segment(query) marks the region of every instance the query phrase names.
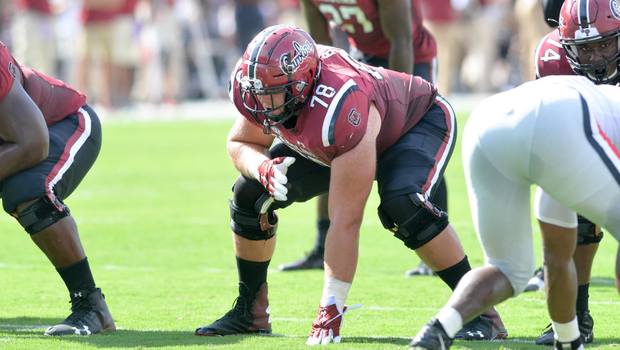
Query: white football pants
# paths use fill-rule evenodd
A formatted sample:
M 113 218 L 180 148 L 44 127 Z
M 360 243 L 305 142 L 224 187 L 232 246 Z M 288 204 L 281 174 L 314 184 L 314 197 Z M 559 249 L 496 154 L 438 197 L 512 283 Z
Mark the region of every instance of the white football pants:
M 549 211 L 547 220 L 565 221 L 570 228 L 570 216 L 577 212 L 608 230 L 616 239 L 620 239 L 620 161 L 617 151 L 601 134 L 594 116 L 583 106 L 585 102 L 576 90 L 557 84 L 557 91 L 550 93 L 539 91 L 511 91 L 488 98 L 473 111 L 466 125 L 463 137 L 462 154 L 471 210 L 475 229 L 484 251 L 486 264 L 496 267 L 509 278 L 516 296 L 524 290 L 535 268 L 531 221 L 530 194 L 531 185 L 538 185 L 559 203 L 573 212 Z

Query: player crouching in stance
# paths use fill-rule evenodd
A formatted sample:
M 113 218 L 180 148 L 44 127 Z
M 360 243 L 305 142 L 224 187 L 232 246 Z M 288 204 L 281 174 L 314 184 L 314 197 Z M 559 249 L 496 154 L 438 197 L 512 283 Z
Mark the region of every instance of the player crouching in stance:
M 537 218 L 544 225 L 554 224 L 558 228 L 541 230 L 543 237 L 547 304 L 554 331 L 555 349 L 583 349 L 576 313 L 577 279 L 572 257 L 577 243 L 578 213 L 607 229 L 616 239 L 620 240 L 620 161 L 617 147 L 620 143 L 620 87 L 606 85 L 597 86 L 584 77 L 570 76 L 549 76 L 486 99 L 472 112 L 465 129 L 463 139 L 463 161 L 474 225 L 485 255 L 485 266 L 467 273 L 445 306 L 412 340 L 411 349 L 448 349 L 459 326 L 487 308 L 523 292 L 535 267 L 530 211 L 530 186 L 536 184 L 545 192 L 537 197 Z
M 93 110 L 85 104 L 86 97 L 68 85 L 19 64 L 14 60 L 4 44 L 0 42 L 0 192 L 4 210 L 16 218 L 39 248 L 43 251 L 59 273 L 70 293 L 72 314 L 60 324 L 48 328 L 44 335 L 89 335 L 116 328 L 100 289 L 96 286 L 80 240 L 76 223 L 63 201 L 74 191 L 96 160 L 101 146 L 101 129 L 99 119 Z
M 230 203 L 231 225 L 239 278 L 239 296 L 233 309 L 212 324 L 198 328 L 195 335 L 216 336 L 251 333 L 271 334 L 267 280 L 267 272 L 275 247 L 278 218 L 274 211 L 330 191 L 329 212 L 331 220 L 325 254 L 325 283 L 317 315 L 307 344 L 339 342 L 342 317 L 346 310 L 345 301 L 357 267 L 359 235 L 365 205 L 375 178 L 378 182 L 380 199 L 379 216 L 383 225 L 421 257 L 453 289 L 470 267 L 458 238 L 445 213 L 428 201 L 444 171 L 453 150 L 456 130 L 455 117 L 450 105 L 437 94 L 436 88 L 419 77 L 358 63 L 342 50 L 325 46 L 316 46 L 314 40 L 305 32 L 293 26 L 272 26 L 258 34 L 250 44 L 231 76 L 230 97 L 240 113 L 228 136 L 227 147 L 232 162 L 241 173 L 233 187 L 233 199 Z M 490 308 L 484 316 L 486 339 L 505 338 L 507 334 L 496 311 Z M 276 136 L 281 142 L 273 146 Z

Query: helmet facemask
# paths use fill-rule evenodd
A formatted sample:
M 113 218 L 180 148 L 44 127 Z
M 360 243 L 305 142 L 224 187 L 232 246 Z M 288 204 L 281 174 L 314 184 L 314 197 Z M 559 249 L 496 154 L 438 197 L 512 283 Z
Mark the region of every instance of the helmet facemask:
M 585 76 L 596 84 L 609 84 L 614 83 L 618 80 L 620 72 L 618 69 L 618 64 L 620 60 L 620 51 L 616 50 L 616 52 L 610 57 L 594 63 L 582 63 L 579 57 L 578 51 L 582 45 L 595 44 L 615 38 L 619 49 L 620 49 L 620 33 L 613 33 L 612 35 L 602 36 L 592 39 L 585 40 L 567 39 L 561 39 L 562 44 L 567 55 L 567 60 L 576 74 Z
M 611 84 L 616 82 L 620 77 L 618 65 L 620 58 L 620 0 L 566 0 L 563 5 L 559 17 L 558 26 L 560 41 L 565 51 L 567 60 L 574 72 L 585 77 L 598 84 Z M 610 47 L 602 47 L 605 41 L 610 41 Z M 589 50 L 597 50 L 600 58 L 592 56 L 595 52 Z M 599 62 L 587 63 L 597 58 Z
M 257 123 L 261 124 L 265 133 L 269 134 L 272 126 L 285 123 L 293 118 L 307 102 L 312 92 L 312 88 L 318 78 L 321 66 L 318 51 L 314 40 L 304 31 L 294 26 L 282 25 L 276 25 L 265 29 L 252 40 L 245 51 L 240 68 L 236 76 L 243 105 Z M 290 122 L 284 125 L 288 127 L 294 124 Z
M 258 123 L 262 124 L 265 131 L 269 131 L 270 127 L 284 123 L 303 107 L 307 98 L 306 90 L 308 89 L 308 83 L 301 81 L 295 81 L 278 86 L 272 87 L 263 87 L 261 81 L 256 78 L 253 82 L 245 76 L 240 82 L 239 87 L 243 103 L 245 108 Z M 274 96 L 279 94 L 284 94 L 283 102 L 276 105 L 276 101 Z M 261 122 L 256 114 L 262 114 L 265 119 Z M 253 107 L 247 103 L 249 98 L 253 103 Z

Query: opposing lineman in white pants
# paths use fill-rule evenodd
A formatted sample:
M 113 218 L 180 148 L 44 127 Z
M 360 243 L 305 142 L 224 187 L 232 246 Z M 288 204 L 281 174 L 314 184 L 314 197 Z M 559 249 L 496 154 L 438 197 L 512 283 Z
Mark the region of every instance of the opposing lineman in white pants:
M 464 131 L 462 153 L 474 226 L 485 254 L 485 266 L 471 271 L 465 275 L 444 308 L 418 333 L 411 343 L 411 349 L 448 349 L 454 336 L 463 324 L 491 306 L 523 292 L 535 268 L 531 221 L 530 193 L 531 185 L 538 185 L 541 189 L 536 197 L 536 214 L 542 225 L 553 224 L 560 227 L 543 232 L 547 288 L 547 303 L 555 334 L 555 349 L 583 349 L 575 312 L 577 281 L 572 257 L 577 241 L 577 212 L 609 231 L 616 239 L 620 241 L 620 154 L 617 149 L 620 144 L 620 87 L 607 85 L 597 86 L 583 76 L 549 76 L 486 99 L 471 114 Z M 618 261 L 615 280 L 620 291 Z

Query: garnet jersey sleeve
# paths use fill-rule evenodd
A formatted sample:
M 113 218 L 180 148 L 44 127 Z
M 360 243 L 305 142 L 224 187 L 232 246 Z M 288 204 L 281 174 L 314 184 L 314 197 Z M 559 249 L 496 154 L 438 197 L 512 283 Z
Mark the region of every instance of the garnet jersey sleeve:
M 0 101 L 4 100 L 15 79 L 21 79 L 21 84 L 28 95 L 41 111 L 48 126 L 52 125 L 68 116 L 77 112 L 86 102 L 86 96 L 63 82 L 59 80 L 49 77 L 30 68 L 19 64 L 15 61 L 7 49 L 5 45 L 0 42 Z
M 338 90 L 334 90 L 333 98 L 322 100 L 329 103 L 327 107 L 310 104 L 308 119 L 310 121 L 315 118 L 312 115 L 314 110 L 318 116 L 323 118 L 320 131 L 320 138 L 315 138 L 315 140 L 320 140 L 321 144 L 315 148 L 322 151 L 330 162 L 335 158 L 354 148 L 361 140 L 365 134 L 366 130 L 371 102 L 368 95 L 361 91 L 354 79 L 349 79 Z M 316 98 L 321 89 L 328 89 L 331 87 L 324 85 L 319 85 L 316 90 L 314 97 Z
M 3 101 L 6 96 L 11 88 L 13 83 L 16 78 L 18 78 L 19 70 L 15 61 L 4 44 L 0 42 L 0 102 Z
M 535 51 L 535 57 L 536 79 L 551 75 L 575 75 L 566 58 L 566 55 L 560 42 L 558 30 L 554 30 L 542 38 Z

